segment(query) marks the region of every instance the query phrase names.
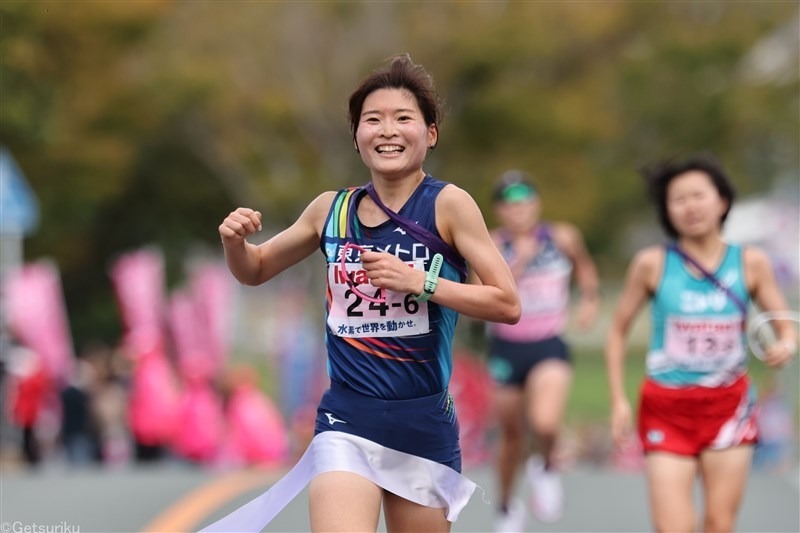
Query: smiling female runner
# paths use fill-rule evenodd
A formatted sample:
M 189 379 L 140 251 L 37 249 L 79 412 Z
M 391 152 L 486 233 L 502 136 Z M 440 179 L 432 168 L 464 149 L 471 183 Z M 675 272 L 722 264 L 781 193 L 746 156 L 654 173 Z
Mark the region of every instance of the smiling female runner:
M 327 263 L 327 317 L 326 340 L 331 385 L 319 404 L 314 440 L 296 467 L 272 489 L 226 519 L 212 525 L 208 531 L 259 530 L 310 481 L 310 518 L 313 531 L 376 531 L 382 506 L 387 531 L 448 531 L 474 490 L 475 484 L 460 474 L 461 462 L 457 419 L 448 387 L 452 366 L 452 341 L 458 312 L 484 320 L 515 323 L 520 317 L 520 303 L 511 273 L 491 240 L 482 215 L 473 198 L 462 189 L 428 175 L 421 166 L 439 140 L 440 104 L 430 75 L 403 54 L 364 79 L 349 99 L 350 124 L 355 148 L 372 177 L 368 185 L 320 194 L 291 226 L 258 246 L 244 240 L 261 229 L 261 213 L 242 207 L 227 216 L 219 228 L 229 269 L 240 282 L 258 286 L 320 249 Z M 464 285 L 467 263 L 483 281 L 483 285 Z

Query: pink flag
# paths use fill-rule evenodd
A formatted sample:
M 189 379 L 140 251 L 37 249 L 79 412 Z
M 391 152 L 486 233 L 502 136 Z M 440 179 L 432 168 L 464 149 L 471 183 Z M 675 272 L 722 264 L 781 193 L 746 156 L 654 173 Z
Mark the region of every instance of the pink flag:
M 186 291 L 176 291 L 170 297 L 168 309 L 169 325 L 177 355 L 178 369 L 184 380 L 192 382 L 197 381 L 207 381 L 214 378 L 219 369 L 219 363 L 212 357 L 213 348 L 209 346 L 209 328 L 201 318 L 198 305 Z
M 65 380 L 72 372 L 74 361 L 72 342 L 58 269 L 54 263 L 45 260 L 26 265 L 8 275 L 3 288 L 4 292 L 5 313 L 10 329 L 22 343 L 40 356 L 49 375 L 58 380 Z
M 130 356 L 136 358 L 149 351 L 163 349 L 163 317 L 165 296 L 163 255 L 155 249 L 143 249 L 119 257 L 112 265 L 110 273 L 125 330 L 125 343 L 129 351 Z
M 210 357 L 215 363 L 215 370 L 220 370 L 228 360 L 231 326 L 231 314 L 234 286 L 228 269 L 224 263 L 214 262 L 207 262 L 197 265 L 193 270 L 191 276 L 191 289 L 197 308 L 198 319 L 205 329 L 206 337 L 206 348 Z

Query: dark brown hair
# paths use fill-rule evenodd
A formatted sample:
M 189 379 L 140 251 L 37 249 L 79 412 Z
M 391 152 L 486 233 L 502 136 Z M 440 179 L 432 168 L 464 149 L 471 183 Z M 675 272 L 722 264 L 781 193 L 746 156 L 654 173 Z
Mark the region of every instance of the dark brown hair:
M 441 102 L 436 91 L 433 79 L 423 66 L 414 63 L 408 54 L 400 54 L 389 59 L 386 66 L 375 71 L 364 79 L 351 95 L 349 99 L 349 118 L 351 131 L 354 139 L 356 134 L 364 102 L 369 95 L 376 90 L 389 88 L 406 89 L 414 96 L 427 125 L 439 124 L 442 117 Z
M 669 218 L 667 207 L 667 190 L 671 181 L 678 176 L 690 171 L 699 171 L 707 174 L 721 197 L 726 200 L 728 205 L 726 210 L 720 218 L 720 227 L 724 224 L 736 196 L 734 188 L 720 161 L 712 154 L 705 152 L 691 155 L 683 159 L 673 159 L 658 161 L 647 165 L 640 171 L 646 181 L 649 195 L 655 206 L 659 222 L 666 234 L 673 239 L 677 239 L 679 235 Z

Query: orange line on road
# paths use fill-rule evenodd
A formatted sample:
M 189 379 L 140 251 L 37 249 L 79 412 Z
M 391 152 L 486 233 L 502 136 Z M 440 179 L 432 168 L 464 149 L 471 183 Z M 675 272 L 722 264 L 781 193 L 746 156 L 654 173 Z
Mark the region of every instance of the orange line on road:
M 162 512 L 141 531 L 147 533 L 183 532 L 196 530 L 204 518 L 210 515 L 224 504 L 240 495 L 257 487 L 273 483 L 279 478 L 279 471 L 258 471 L 248 470 L 229 474 L 208 483 L 191 492 Z

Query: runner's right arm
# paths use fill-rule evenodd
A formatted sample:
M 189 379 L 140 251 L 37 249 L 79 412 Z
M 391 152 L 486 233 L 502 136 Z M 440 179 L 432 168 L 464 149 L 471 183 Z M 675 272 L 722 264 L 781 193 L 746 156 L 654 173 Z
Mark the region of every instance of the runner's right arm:
M 310 203 L 295 223 L 288 228 L 258 246 L 246 241 L 247 237 L 261 230 L 261 214 L 251 209 L 241 207 L 230 213 L 223 221 L 219 228 L 226 259 L 229 269 L 237 280 L 246 285 L 258 285 L 271 279 L 278 274 L 312 254 L 319 246 L 319 240 L 323 225 L 336 192 L 329 191 L 320 195 Z
M 662 247 L 651 247 L 639 252 L 632 261 L 627 273 L 624 287 L 619 297 L 617 305 L 607 337 L 605 349 L 605 356 L 611 406 L 611 427 L 614 440 L 619 444 L 625 440 L 632 430 L 632 414 L 624 383 L 624 363 L 626 352 L 626 339 L 631 326 L 638 313 L 655 291 L 656 284 L 663 262 L 664 251 Z

